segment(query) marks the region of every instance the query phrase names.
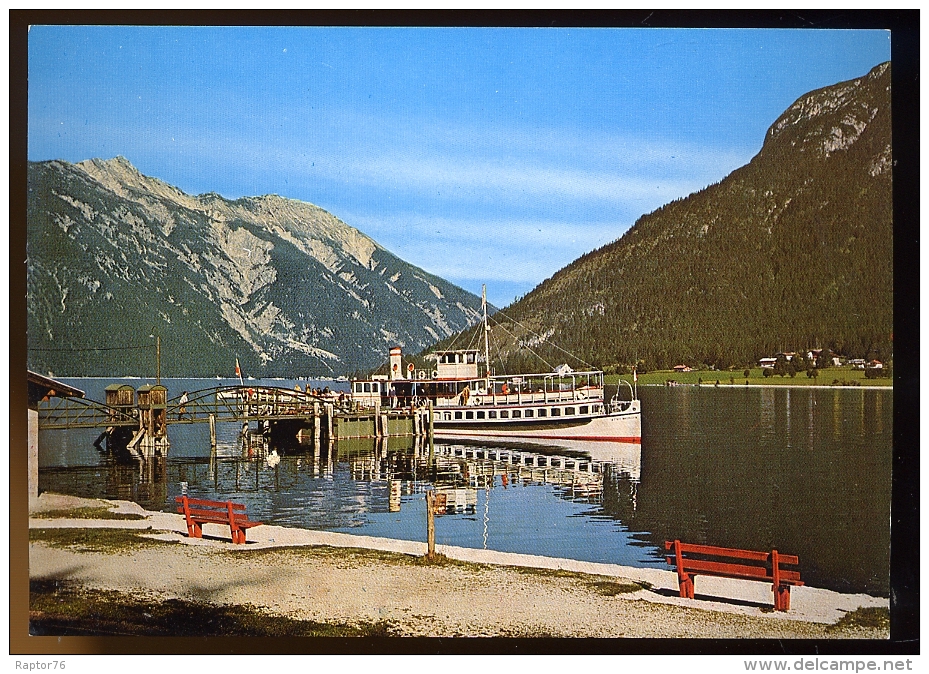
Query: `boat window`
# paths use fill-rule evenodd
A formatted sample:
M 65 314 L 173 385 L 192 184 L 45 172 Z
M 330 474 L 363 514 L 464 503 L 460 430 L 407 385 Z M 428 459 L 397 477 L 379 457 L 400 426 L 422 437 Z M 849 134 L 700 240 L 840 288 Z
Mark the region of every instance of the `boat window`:
M 488 412 L 488 418 L 494 419 L 497 418 L 497 412 L 494 410 L 492 410 Z
M 372 386 L 372 392 L 376 393 L 380 391 L 380 384 L 378 383 L 373 383 Z
M 589 410 L 588 406 L 581 406 L 579 409 L 579 413 L 582 414 L 588 414 Z
M 362 385 L 359 381 L 354 384 L 354 392 L 357 393 L 361 393 L 362 391 Z
M 474 417 L 474 412 L 472 411 L 467 411 L 465 414 L 465 418 L 468 419 L 473 419 Z
M 500 418 L 509 418 L 509 411 L 507 410 L 504 410 L 500 411 Z
M 472 364 L 475 362 L 475 354 L 473 353 L 468 353 L 467 356 L 467 363 Z
M 573 407 L 568 407 L 566 408 L 565 409 L 565 415 L 574 415 L 575 413 L 575 408 Z
M 461 419 L 462 417 L 462 413 L 461 411 L 457 411 L 453 414 L 455 415 L 455 419 Z
M 521 410 L 514 410 L 512 414 L 512 417 L 515 418 L 520 418 L 522 415 Z
M 530 409 L 526 409 L 528 410 L 525 410 L 525 417 L 530 418 L 534 416 L 534 410 Z
M 539 409 L 538 410 L 538 416 L 541 417 L 546 417 L 547 415 L 547 409 L 543 408 Z
M 594 405 L 592 411 L 596 414 L 601 412 L 601 406 L 599 405 Z
M 562 411 L 558 408 L 551 408 L 551 416 L 553 417 L 560 416 Z
M 451 413 L 449 412 L 445 412 L 444 415 L 445 420 L 450 421 L 451 419 Z
M 485 417 L 485 412 L 483 411 L 478 411 L 477 414 L 477 418 L 480 419 L 484 419 Z
M 370 393 L 371 391 L 371 384 L 369 383 L 364 383 L 364 392 L 366 393 Z

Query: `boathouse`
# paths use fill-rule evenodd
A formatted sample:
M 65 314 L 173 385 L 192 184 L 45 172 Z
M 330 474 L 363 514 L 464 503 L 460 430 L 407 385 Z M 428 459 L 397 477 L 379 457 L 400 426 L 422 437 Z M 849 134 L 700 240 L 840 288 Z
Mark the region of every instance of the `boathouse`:
M 28 496 L 31 504 L 38 496 L 39 451 L 38 432 L 39 427 L 38 414 L 38 407 L 39 403 L 51 397 L 75 397 L 82 398 L 86 396 L 84 392 L 61 382 L 27 370 L 28 396 Z

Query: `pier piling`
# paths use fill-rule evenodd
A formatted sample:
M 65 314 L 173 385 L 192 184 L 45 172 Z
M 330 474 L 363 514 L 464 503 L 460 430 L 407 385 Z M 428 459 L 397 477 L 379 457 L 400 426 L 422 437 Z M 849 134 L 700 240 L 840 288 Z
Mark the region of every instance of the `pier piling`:
M 428 431 L 429 439 L 429 460 L 431 463 L 434 459 L 434 424 L 433 403 L 430 399 L 428 411 L 429 415 L 429 433 Z
M 331 403 L 325 403 L 326 429 L 326 440 L 329 441 L 333 436 L 333 427 L 334 405 Z

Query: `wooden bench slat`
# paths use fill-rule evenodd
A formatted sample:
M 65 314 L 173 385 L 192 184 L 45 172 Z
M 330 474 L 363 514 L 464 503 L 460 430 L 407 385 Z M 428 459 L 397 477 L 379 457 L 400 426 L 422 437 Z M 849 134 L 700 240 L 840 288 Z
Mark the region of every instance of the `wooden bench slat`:
M 224 502 L 193 498 L 188 497 L 187 502 L 192 505 L 207 506 L 226 509 L 230 502 Z M 245 510 L 247 506 L 243 504 L 231 503 L 233 510 Z M 176 502 L 182 503 L 184 498 L 183 496 L 176 497 Z
M 227 518 L 194 516 L 192 514 L 191 520 L 201 523 L 211 523 L 229 525 L 229 521 Z M 263 523 L 244 519 L 236 519 L 235 524 L 238 528 L 256 526 Z
M 221 517 L 228 520 L 228 512 L 219 510 L 207 510 L 195 508 L 190 508 L 185 512 L 188 512 L 192 515 L 206 517 Z M 247 519 L 247 514 L 245 513 L 234 512 L 233 516 L 237 521 L 240 520 Z M 185 511 L 182 507 L 177 509 L 179 513 L 184 513 Z
M 684 558 L 684 571 L 706 575 L 711 575 L 729 577 L 740 577 L 755 580 L 773 581 L 773 575 L 770 569 L 758 566 L 752 566 L 690 559 Z M 789 583 L 795 585 L 802 585 L 799 572 L 781 569 L 780 574 L 781 583 Z M 669 565 L 676 567 L 676 561 L 669 556 L 666 560 Z
M 201 519 L 218 520 L 228 522 L 230 518 L 222 513 L 216 511 L 208 512 L 198 512 L 192 509 L 189 511 L 191 517 Z M 247 516 L 243 514 L 234 514 L 233 518 L 235 522 L 242 522 L 249 521 Z M 182 514 L 185 514 L 183 510 L 177 511 Z
M 693 544 L 681 543 L 680 546 L 681 553 L 689 553 L 700 554 L 709 556 L 728 557 L 758 561 L 769 561 L 771 553 L 713 546 Z M 795 565 L 799 564 L 798 556 L 778 553 L 781 564 Z M 667 550 L 671 550 L 674 545 L 674 541 L 666 541 L 665 546 Z

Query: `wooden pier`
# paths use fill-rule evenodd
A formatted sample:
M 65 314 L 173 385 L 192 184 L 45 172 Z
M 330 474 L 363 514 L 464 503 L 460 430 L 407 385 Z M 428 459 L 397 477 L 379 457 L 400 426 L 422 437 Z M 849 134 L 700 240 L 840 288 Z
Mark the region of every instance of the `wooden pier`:
M 431 429 L 428 410 L 423 408 L 375 409 L 360 408 L 343 395 L 317 395 L 297 390 L 258 386 L 217 387 L 190 392 L 169 399 L 166 387 L 145 385 L 136 391 L 126 384 L 114 384 L 106 388 L 106 402 L 100 402 L 87 399 L 52 399 L 39 406 L 39 428 L 46 430 L 56 429 L 99 428 L 102 432 L 96 443 L 106 443 L 108 450 L 124 450 L 138 458 L 167 454 L 169 446 L 168 429 L 171 425 L 204 423 L 210 425 L 211 445 L 215 446 L 215 425 L 220 422 L 241 424 L 248 435 L 259 433 L 275 445 L 283 448 L 296 447 L 310 439 L 315 446 L 341 439 L 412 436 L 427 437 Z

